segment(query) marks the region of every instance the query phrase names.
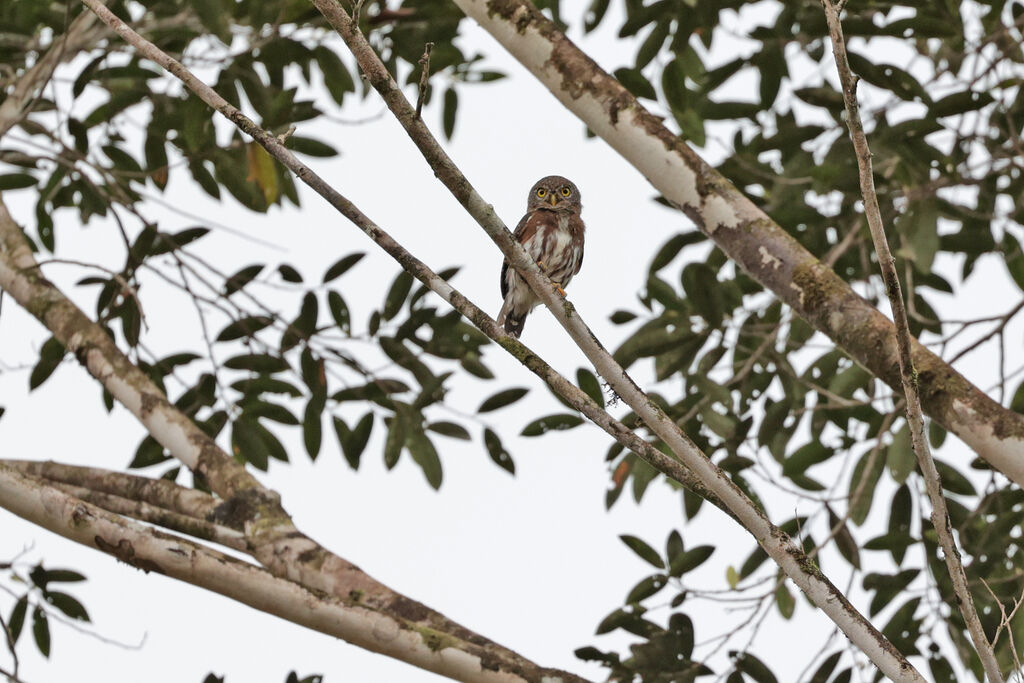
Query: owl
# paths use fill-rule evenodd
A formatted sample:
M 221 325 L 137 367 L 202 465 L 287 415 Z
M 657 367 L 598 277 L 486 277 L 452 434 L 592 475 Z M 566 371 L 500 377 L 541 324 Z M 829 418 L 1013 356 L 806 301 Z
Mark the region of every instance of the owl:
M 581 218 L 581 197 L 576 185 L 562 176 L 548 176 L 538 181 L 530 190 L 526 213 L 515 228 L 514 235 L 544 273 L 554 282 L 556 290 L 564 296 L 564 288 L 581 268 L 584 250 L 584 224 Z M 501 269 L 500 286 L 503 303 L 496 322 L 517 339 L 523 331 L 526 315 L 539 304 L 539 299 L 518 272 L 505 259 Z

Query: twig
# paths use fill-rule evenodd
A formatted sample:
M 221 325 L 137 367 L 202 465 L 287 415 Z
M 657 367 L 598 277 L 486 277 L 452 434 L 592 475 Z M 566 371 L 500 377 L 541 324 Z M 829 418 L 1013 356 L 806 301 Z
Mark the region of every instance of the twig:
M 937 534 L 959 606 L 980 659 L 991 683 L 1003 683 L 1002 673 L 976 611 L 953 532 L 941 486 L 941 480 L 932 457 L 925 433 L 916 373 L 911 356 L 911 337 L 899 278 L 883 227 L 873 177 L 871 154 L 860 118 L 856 92 L 857 80 L 849 66 L 840 18 L 842 3 L 831 0 L 821 0 L 829 30 L 846 108 L 848 124 L 858 163 L 861 190 L 865 212 L 893 315 L 902 386 L 906 401 L 906 414 L 911 433 L 911 441 L 932 507 L 931 520 Z
M 434 46 L 434 42 L 427 42 L 425 45 L 425 50 L 418 62 L 422 69 L 419 85 L 419 89 L 415 115 L 417 119 L 421 119 L 421 113 L 428 90 L 428 81 L 430 73 L 430 57 L 431 51 Z

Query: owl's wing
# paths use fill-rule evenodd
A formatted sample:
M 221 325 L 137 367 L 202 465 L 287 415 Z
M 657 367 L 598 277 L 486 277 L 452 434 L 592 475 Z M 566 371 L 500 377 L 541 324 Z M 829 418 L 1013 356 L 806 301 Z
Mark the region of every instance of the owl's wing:
M 513 233 L 514 237 L 523 245 L 537 232 L 537 212 L 527 212 L 519 222 Z M 503 262 L 500 275 L 500 288 L 502 299 L 505 299 L 508 293 L 507 273 L 509 266 L 507 258 Z
M 570 222 L 570 231 L 572 235 L 573 247 L 578 249 L 578 258 L 573 271 L 573 275 L 577 274 L 580 270 L 582 265 L 584 254 L 584 239 L 585 229 L 584 224 L 580 216 L 577 214 L 571 217 Z

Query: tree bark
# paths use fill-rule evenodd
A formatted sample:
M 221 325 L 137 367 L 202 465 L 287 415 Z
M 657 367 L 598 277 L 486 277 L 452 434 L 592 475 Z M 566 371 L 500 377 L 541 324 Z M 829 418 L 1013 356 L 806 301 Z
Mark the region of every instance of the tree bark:
M 488 683 L 555 682 L 586 683 L 579 677 L 533 666 L 527 669 L 510 670 L 503 655 L 487 658 L 485 642 L 474 653 L 460 646 L 455 636 L 423 626 L 412 627 L 410 620 L 398 620 L 372 607 L 361 605 L 358 598 L 334 596 L 310 589 L 294 581 L 273 575 L 268 570 L 179 537 L 164 533 L 84 502 L 0 461 L 0 505 L 28 521 L 74 541 L 103 552 L 144 572 L 156 572 L 213 591 L 259 610 L 336 637 L 363 648 L 399 659 L 455 680 Z M 410 609 L 418 605 L 409 601 Z

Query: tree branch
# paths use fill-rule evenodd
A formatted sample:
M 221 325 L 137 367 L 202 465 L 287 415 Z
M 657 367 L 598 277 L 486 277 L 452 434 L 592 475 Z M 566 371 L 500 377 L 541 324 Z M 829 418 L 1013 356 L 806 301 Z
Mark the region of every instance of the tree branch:
M 468 16 L 472 17 L 548 88 L 573 113 L 648 178 L 652 185 L 688 216 L 735 262 L 816 328 L 834 340 L 849 356 L 898 391 L 901 386 L 892 322 L 848 286 L 834 271 L 824 265 L 641 105 L 633 95 L 578 48 L 527 0 L 453 0 Z M 1024 417 L 999 405 L 929 350 L 914 340 L 911 353 L 918 372 L 923 408 L 932 418 L 965 441 L 980 456 L 1020 486 L 1024 486 Z
M 912 341 L 900 282 L 893 257 L 886 238 L 873 179 L 872 157 L 860 117 L 856 92 L 857 80 L 850 67 L 840 17 L 841 7 L 830 0 L 821 0 L 828 26 L 846 108 L 848 126 L 858 162 L 860 186 L 865 212 L 893 315 L 901 381 L 912 445 L 932 506 L 931 521 L 939 540 L 947 570 L 951 579 L 957 602 L 988 678 L 993 683 L 1003 683 L 1002 673 L 978 616 L 953 532 L 938 472 L 924 430 L 924 422 L 919 395 L 917 374 L 911 352 Z
M 0 505 L 15 514 L 64 537 L 106 553 L 145 572 L 156 572 L 215 592 L 259 610 L 336 637 L 369 650 L 394 657 L 457 680 L 504 683 L 527 680 L 579 681 L 584 679 L 551 670 L 538 669 L 531 674 L 510 672 L 500 658 L 483 661 L 466 651 L 449 647 L 452 635 L 425 627 L 411 628 L 360 602 L 357 596 L 338 597 L 311 590 L 291 580 L 275 576 L 264 569 L 190 541 L 161 532 L 113 514 L 48 486 L 0 461 Z M 422 647 L 426 639 L 433 647 Z M 418 606 L 410 601 L 407 610 Z

